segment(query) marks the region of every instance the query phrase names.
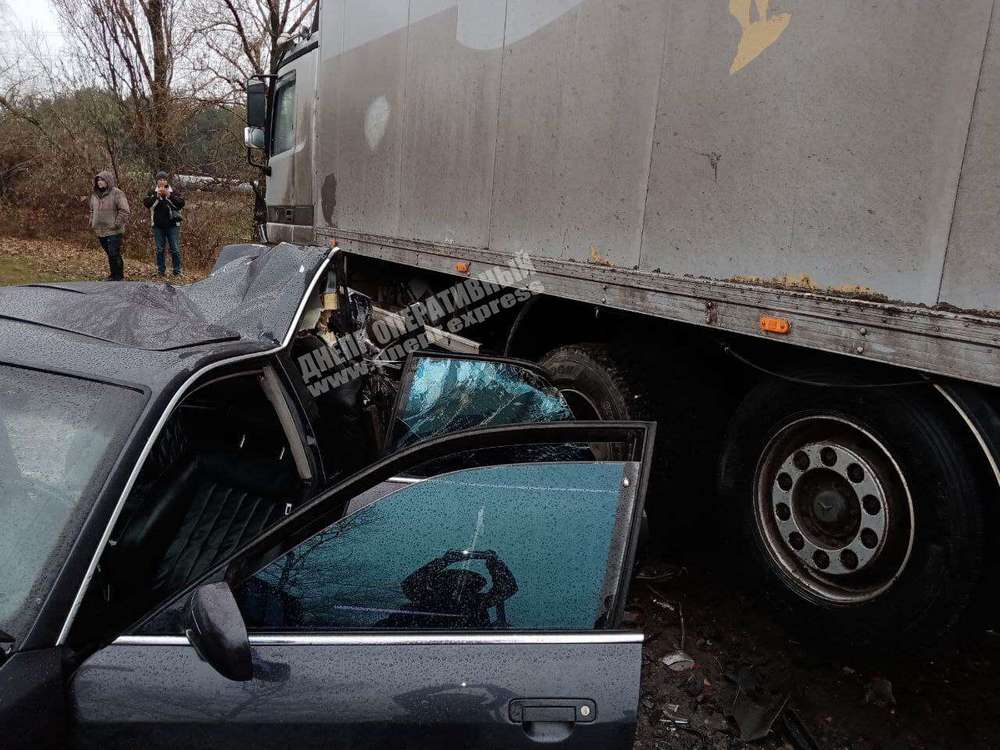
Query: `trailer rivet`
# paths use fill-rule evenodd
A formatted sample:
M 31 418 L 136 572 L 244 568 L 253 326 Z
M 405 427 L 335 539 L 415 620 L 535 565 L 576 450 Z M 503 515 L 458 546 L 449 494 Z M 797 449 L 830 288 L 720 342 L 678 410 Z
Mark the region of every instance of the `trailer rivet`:
M 865 349 L 864 345 L 860 345 L 856 347 L 855 351 L 858 355 L 864 353 Z
M 607 303 L 607 298 L 608 297 L 604 296 L 602 298 L 602 303 Z
M 627 487 L 630 486 L 630 483 L 628 478 L 624 478 L 623 481 L 623 486 Z
M 582 705 L 580 709 L 581 716 L 586 717 L 590 716 L 591 711 L 590 707 L 586 705 Z
M 866 336 L 868 332 L 867 328 L 863 327 L 859 330 L 860 335 L 865 336 Z

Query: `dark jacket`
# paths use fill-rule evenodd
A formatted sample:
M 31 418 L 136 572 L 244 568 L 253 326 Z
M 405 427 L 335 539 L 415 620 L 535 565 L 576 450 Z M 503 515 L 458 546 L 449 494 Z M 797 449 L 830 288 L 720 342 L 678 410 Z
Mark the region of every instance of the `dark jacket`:
M 185 206 L 185 200 L 179 191 L 173 190 L 167 198 L 161 200 L 156 190 L 152 189 L 147 194 L 143 201 L 144 205 L 150 209 L 150 220 L 151 226 L 163 229 L 167 229 L 181 224 L 180 211 Z
M 129 205 L 124 193 L 117 187 L 114 175 L 109 171 L 103 171 L 94 177 L 94 186 L 92 195 L 90 199 L 90 208 L 91 212 L 90 225 L 97 235 L 101 237 L 123 234 L 130 215 Z M 106 190 L 101 191 L 97 189 L 96 182 L 98 178 L 104 179 L 107 184 Z

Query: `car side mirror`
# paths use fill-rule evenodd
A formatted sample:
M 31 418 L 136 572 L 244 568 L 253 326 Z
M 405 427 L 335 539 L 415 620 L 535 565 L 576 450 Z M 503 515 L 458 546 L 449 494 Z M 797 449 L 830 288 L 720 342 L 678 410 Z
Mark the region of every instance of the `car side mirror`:
M 246 107 L 247 119 L 247 125 L 253 128 L 265 128 L 267 123 L 267 101 L 268 87 L 266 83 L 258 81 L 254 81 L 247 84 L 247 103 Z
M 265 133 L 262 127 L 244 127 L 244 143 L 247 148 L 258 150 L 263 150 L 265 146 Z
M 252 656 L 246 627 L 232 591 L 227 583 L 222 582 L 202 585 L 192 593 L 186 612 L 185 633 L 189 641 L 201 658 L 226 678 L 235 681 L 249 681 L 253 676 Z

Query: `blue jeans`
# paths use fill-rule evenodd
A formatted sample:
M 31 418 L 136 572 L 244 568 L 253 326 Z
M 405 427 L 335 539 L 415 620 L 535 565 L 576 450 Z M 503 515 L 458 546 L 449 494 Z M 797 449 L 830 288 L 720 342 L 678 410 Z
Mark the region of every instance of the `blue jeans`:
M 156 263 L 158 271 L 161 275 L 166 273 L 165 252 L 165 245 L 169 242 L 170 252 L 174 275 L 180 275 L 182 270 L 179 235 L 180 227 L 174 226 L 165 229 L 153 226 L 152 229 L 156 246 Z

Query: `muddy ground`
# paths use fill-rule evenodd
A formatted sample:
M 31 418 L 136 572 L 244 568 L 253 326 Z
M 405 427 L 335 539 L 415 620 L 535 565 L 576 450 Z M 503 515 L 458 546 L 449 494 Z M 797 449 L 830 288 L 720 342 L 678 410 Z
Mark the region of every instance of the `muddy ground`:
M 653 558 L 645 560 L 633 585 L 630 608 L 647 638 L 643 656 L 643 687 L 636 749 L 697 748 L 822 748 L 826 750 L 879 750 L 887 748 L 1000 748 L 1000 692 L 997 688 L 1000 662 L 1000 635 L 988 630 L 924 656 L 888 659 L 877 664 L 864 660 L 823 656 L 797 642 L 770 616 L 766 601 L 710 571 Z M 750 743 L 743 742 L 733 716 L 756 704 L 765 716 L 774 714 L 787 698 L 788 707 L 765 739 Z M 674 672 L 662 659 L 681 649 L 681 613 L 684 621 L 683 651 L 693 659 L 694 667 Z M 797 718 L 816 744 L 792 740 L 786 727 Z

